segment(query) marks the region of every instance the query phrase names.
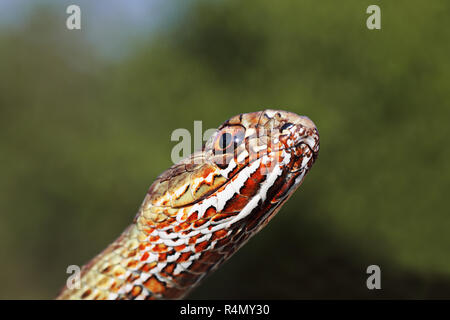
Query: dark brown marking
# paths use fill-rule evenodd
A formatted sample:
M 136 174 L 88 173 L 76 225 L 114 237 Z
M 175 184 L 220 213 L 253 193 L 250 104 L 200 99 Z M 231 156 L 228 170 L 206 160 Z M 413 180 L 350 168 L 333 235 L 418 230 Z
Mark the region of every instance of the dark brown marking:
M 113 266 L 109 265 L 100 272 L 104 274 L 105 274 L 110 272 L 112 268 L 112 267 Z
M 204 273 L 208 271 L 213 266 L 210 264 L 206 264 L 201 261 L 202 260 L 198 260 L 194 262 L 193 262 L 189 268 L 189 271 L 195 273 Z
M 84 299 L 88 297 L 92 292 L 89 288 L 88 290 L 87 290 L 82 294 L 81 298 Z

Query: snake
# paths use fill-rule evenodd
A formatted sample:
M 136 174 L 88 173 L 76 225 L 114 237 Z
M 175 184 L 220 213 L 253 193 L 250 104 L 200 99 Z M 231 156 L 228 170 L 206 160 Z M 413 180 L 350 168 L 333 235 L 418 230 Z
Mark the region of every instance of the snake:
M 253 236 L 266 226 L 301 184 L 317 158 L 319 147 L 319 132 L 312 120 L 288 111 L 267 109 L 262 111 L 239 114 L 232 117 L 219 126 L 201 148 L 172 166 L 158 177 L 150 187 L 133 221 L 115 241 L 80 269 L 76 285 L 65 285 L 56 299 L 124 300 L 182 299 L 205 278 L 225 262 Z

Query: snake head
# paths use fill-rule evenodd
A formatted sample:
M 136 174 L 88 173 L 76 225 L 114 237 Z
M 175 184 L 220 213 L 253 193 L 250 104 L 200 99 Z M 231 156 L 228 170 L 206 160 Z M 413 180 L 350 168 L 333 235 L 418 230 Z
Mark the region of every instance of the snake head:
M 214 207 L 214 211 L 225 215 L 233 223 L 247 216 L 257 206 L 261 206 L 268 201 L 273 204 L 279 205 L 290 195 L 292 190 L 299 186 L 316 159 L 319 149 L 319 137 L 316 125 L 308 118 L 289 111 L 268 110 L 237 115 L 224 122 L 204 145 L 202 150 L 194 153 L 169 169 L 160 176 L 151 187 L 143 204 L 143 210 L 150 209 L 154 212 L 156 207 L 182 208 L 185 215 L 178 217 L 180 221 L 188 217 L 194 205 L 202 205 L 201 210 L 206 210 L 207 205 Z

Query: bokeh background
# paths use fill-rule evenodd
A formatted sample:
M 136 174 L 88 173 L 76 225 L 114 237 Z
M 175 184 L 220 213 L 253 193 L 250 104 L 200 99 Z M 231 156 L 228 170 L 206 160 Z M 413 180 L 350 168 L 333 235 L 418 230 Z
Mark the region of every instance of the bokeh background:
M 124 1 L 49 1 L 1 0 L 0 11 L 0 299 L 53 299 L 66 280 L 68 264 L 82 265 L 109 244 L 131 222 L 152 180 L 171 165 L 172 131 L 177 128 L 193 129 L 193 120 L 203 120 L 203 129 L 214 128 L 232 115 L 273 107 L 308 115 L 317 124 L 322 139 L 319 158 L 303 185 L 274 220 L 189 296 L 198 299 L 227 298 L 450 298 L 450 218 L 448 200 L 450 176 L 448 139 L 450 135 L 450 30 L 448 26 L 449 0 L 418 1 L 327 0 L 277 1 Z M 77 3 L 82 9 L 82 31 L 70 31 L 65 28 L 66 6 Z M 382 30 L 372 32 L 366 28 L 366 8 L 373 3 L 381 6 Z M 366 289 L 366 268 L 373 263 L 382 267 L 382 290 Z

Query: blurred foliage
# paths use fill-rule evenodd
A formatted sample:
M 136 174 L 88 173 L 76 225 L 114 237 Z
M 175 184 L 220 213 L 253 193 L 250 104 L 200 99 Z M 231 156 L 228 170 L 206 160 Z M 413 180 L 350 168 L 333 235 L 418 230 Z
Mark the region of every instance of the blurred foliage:
M 67 31 L 64 27 L 64 15 L 49 8 L 36 9 L 26 24 L 17 29 L 0 30 L 0 220 L 1 298 L 53 298 L 66 280 L 66 266 L 85 263 L 101 250 L 130 223 L 153 178 L 170 166 L 171 132 L 177 128 L 193 129 L 193 120 L 203 120 L 203 129 L 216 127 L 232 115 L 273 107 L 307 115 L 317 123 L 321 137 L 321 150 L 316 164 L 300 189 L 268 227 L 241 249 L 231 260 L 193 292 L 191 298 L 404 298 L 450 297 L 450 219 L 446 202 L 450 179 L 449 150 L 444 140 L 449 136 L 450 102 L 449 28 L 444 25 L 450 9 L 448 0 L 379 2 L 382 9 L 382 31 L 369 31 L 365 26 L 365 10 L 372 1 L 237 1 L 195 1 L 178 22 L 153 39 L 143 39 L 132 55 L 118 62 L 103 61 L 85 41 L 85 32 Z M 365 289 L 367 265 L 379 264 L 382 271 L 382 290 L 375 292 Z

